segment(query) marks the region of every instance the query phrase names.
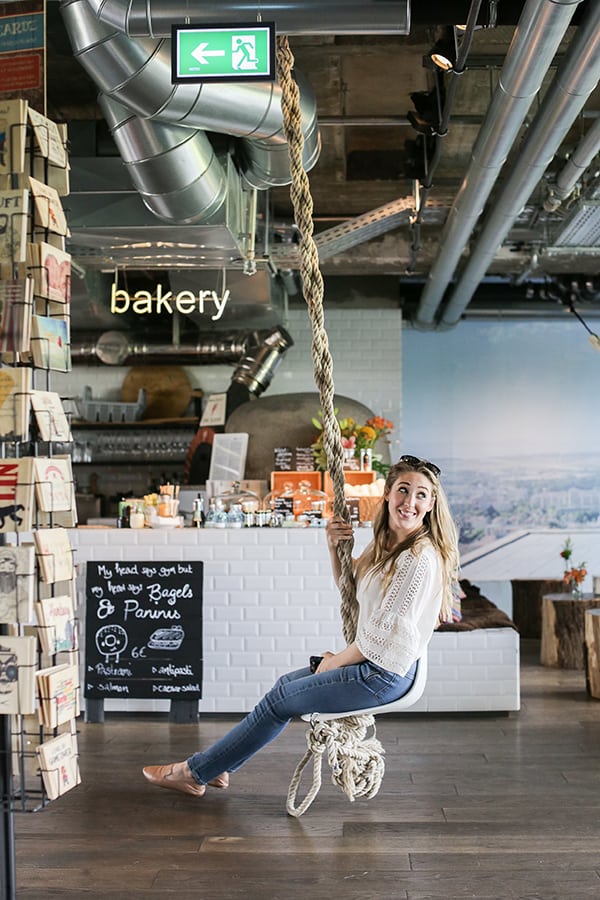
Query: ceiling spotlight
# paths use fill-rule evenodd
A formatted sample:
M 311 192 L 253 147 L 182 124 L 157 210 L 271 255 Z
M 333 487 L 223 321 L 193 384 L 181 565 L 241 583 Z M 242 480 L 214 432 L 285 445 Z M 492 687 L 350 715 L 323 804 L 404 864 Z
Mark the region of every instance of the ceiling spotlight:
M 444 71 L 451 71 L 454 67 L 456 63 L 456 53 L 454 47 L 446 42 L 438 41 L 431 50 L 430 57 L 433 62 L 436 66 Z
M 419 115 L 433 120 L 438 118 L 438 108 L 437 93 L 435 89 L 430 91 L 416 91 L 409 94 L 410 98 L 416 110 Z
M 415 111 L 409 111 L 406 116 L 414 130 L 421 134 L 432 135 L 438 132 L 441 113 L 438 94 L 436 88 L 428 92 L 424 91 L 413 92 L 409 95 L 415 107 Z
M 456 37 L 454 27 L 446 28 L 440 38 L 435 42 L 428 55 L 424 57 L 424 64 L 431 68 L 438 68 L 445 72 L 453 70 L 456 64 L 457 55 Z
M 407 117 L 413 129 L 418 133 L 425 135 L 433 136 L 436 130 L 433 124 L 429 120 L 413 110 L 409 110 L 407 113 Z

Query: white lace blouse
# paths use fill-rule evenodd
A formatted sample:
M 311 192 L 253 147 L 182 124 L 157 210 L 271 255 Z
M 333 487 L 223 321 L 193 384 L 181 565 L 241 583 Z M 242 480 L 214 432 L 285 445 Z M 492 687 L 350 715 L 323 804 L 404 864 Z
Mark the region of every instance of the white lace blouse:
M 381 575 L 370 576 L 368 570 L 357 584 L 357 597 L 359 609 L 356 643 L 360 651 L 368 660 L 385 669 L 404 676 L 415 660 L 419 658 L 427 645 L 438 622 L 442 598 L 442 567 L 440 557 L 430 542 L 426 541 L 420 547 L 417 556 L 410 549 L 402 552 L 396 561 L 395 573 L 386 593 L 383 597 L 383 579 Z

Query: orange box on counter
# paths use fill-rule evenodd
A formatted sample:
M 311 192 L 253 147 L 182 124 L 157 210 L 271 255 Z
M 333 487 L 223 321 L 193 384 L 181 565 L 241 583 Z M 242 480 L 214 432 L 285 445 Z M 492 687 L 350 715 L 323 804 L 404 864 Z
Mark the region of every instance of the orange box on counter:
M 346 470 L 344 473 L 344 480 L 347 485 L 365 485 L 372 484 L 376 479 L 376 471 L 362 471 Z M 333 484 L 329 472 L 324 472 L 323 491 L 328 494 L 333 495 Z
M 283 471 L 271 471 L 270 487 L 271 491 L 283 490 L 286 485 L 290 485 L 294 488 L 298 487 L 302 482 L 307 483 L 312 489 L 322 490 L 322 472 L 317 470 L 313 471 L 306 471 L 287 470 Z
M 358 499 L 359 519 L 361 523 L 370 522 L 372 521 L 381 500 L 381 496 L 365 496 L 362 492 L 366 486 L 374 484 L 377 479 L 377 473 L 374 471 L 364 471 L 344 470 L 345 490 L 346 497 L 349 498 L 348 486 L 354 486 L 358 488 L 355 500 Z M 323 490 L 329 497 L 333 498 L 333 485 L 330 473 L 324 472 L 324 485 Z

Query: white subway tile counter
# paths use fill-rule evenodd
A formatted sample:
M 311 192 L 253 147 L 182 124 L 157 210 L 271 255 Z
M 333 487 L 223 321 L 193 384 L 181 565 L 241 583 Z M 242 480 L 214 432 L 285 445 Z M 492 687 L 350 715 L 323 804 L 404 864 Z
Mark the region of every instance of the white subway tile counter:
M 200 713 L 238 713 L 247 712 L 282 672 L 306 665 L 310 654 L 343 648 L 338 592 L 332 579 L 324 532 L 320 529 L 211 529 L 143 530 L 85 527 L 69 530 L 80 574 L 88 561 L 202 561 L 204 565 L 204 666 L 203 697 L 199 702 Z M 421 701 L 411 709 L 416 712 L 507 711 L 519 709 L 519 636 L 513 629 L 504 629 L 435 633 L 430 646 L 428 683 Z M 167 711 L 170 703 L 165 700 L 105 700 L 106 711 Z M 356 530 L 355 552 L 362 550 L 370 538 L 370 529 Z M 80 611 L 83 627 L 84 603 Z

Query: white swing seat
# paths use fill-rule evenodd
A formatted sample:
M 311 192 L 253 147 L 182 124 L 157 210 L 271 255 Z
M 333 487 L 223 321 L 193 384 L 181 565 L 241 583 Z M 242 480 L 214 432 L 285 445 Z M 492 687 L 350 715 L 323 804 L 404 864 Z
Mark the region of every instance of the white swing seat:
M 321 713 L 317 712 L 301 715 L 303 721 L 326 721 L 354 716 L 377 715 L 402 711 L 414 705 L 422 696 L 425 688 L 427 677 L 427 649 L 418 661 L 414 680 L 408 692 L 398 699 L 389 703 L 369 708 L 337 713 Z

